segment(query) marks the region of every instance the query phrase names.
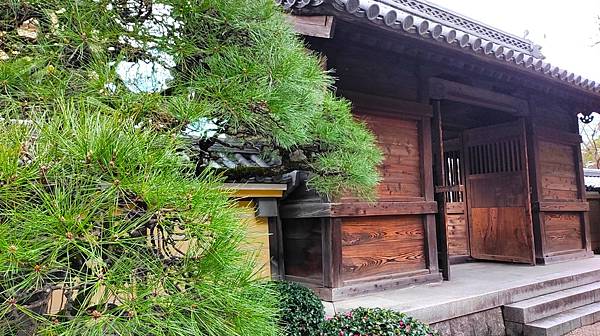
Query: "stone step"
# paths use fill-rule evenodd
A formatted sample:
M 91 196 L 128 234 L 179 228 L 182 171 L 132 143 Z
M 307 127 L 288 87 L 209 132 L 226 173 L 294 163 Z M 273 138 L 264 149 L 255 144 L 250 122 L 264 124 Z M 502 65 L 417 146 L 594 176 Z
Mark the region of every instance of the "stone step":
M 595 282 L 590 284 L 563 290 L 556 292 L 547 294 L 504 306 L 503 311 L 505 320 L 508 321 L 524 324 L 563 312 L 568 310 L 600 301 L 600 282 Z
M 600 303 L 594 303 L 576 308 L 541 319 L 524 325 L 523 330 L 523 335 L 532 336 L 562 336 L 578 328 L 595 323 L 600 322 Z
M 427 305 L 414 305 L 408 308 L 405 304 L 389 305 L 385 306 L 396 311 L 401 311 L 420 320 L 430 323 L 434 323 L 448 320 L 501 306 L 568 289 L 593 283 L 600 281 L 600 269 L 591 266 L 589 271 L 569 272 L 564 271 L 556 274 L 552 277 L 541 278 L 526 284 L 515 286 L 505 286 L 497 290 L 491 290 L 487 292 L 479 292 L 475 295 L 466 295 L 456 299 L 440 301 L 436 301 Z M 350 309 L 352 305 L 367 305 L 359 300 L 348 300 L 347 303 L 336 303 L 336 311 L 345 311 Z M 397 297 L 395 301 L 403 302 L 404 297 Z M 494 272 L 501 280 L 502 272 Z M 422 295 L 428 295 L 429 292 L 422 291 Z M 470 288 L 465 292 L 471 292 Z

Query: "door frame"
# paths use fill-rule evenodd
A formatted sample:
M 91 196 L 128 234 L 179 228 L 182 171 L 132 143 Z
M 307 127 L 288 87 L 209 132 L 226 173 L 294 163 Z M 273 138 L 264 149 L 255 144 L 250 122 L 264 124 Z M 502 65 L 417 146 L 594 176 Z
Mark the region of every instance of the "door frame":
M 434 178 L 434 186 L 443 186 L 443 182 L 439 180 L 436 174 L 443 173 L 443 165 L 439 158 L 440 152 L 443 158 L 443 141 L 441 101 L 445 100 L 502 111 L 518 117 L 527 117 L 530 113 L 529 104 L 527 100 L 496 92 L 435 77 L 428 77 L 428 97 L 434 111 L 434 118 L 432 118 L 432 146 Z M 435 198 L 438 203 L 438 213 L 436 217 L 438 260 L 440 270 L 447 281 L 450 277 L 450 258 L 448 252 L 448 240 L 446 220 L 447 210 L 440 197 L 438 191 L 442 191 L 438 188 Z M 468 193 L 465 187 L 464 200 L 467 227 L 470 227 L 468 209 Z M 436 120 L 436 110 L 439 115 L 439 120 Z M 535 229 L 534 231 L 534 251 L 535 249 Z M 531 209 L 531 202 L 528 207 Z M 530 138 L 525 140 L 529 142 Z

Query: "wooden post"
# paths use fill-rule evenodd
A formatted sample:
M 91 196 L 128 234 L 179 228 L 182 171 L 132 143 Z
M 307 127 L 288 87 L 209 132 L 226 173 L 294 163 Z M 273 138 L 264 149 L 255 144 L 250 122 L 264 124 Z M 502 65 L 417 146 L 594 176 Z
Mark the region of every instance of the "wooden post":
M 331 288 L 336 288 L 341 286 L 340 270 L 341 268 L 341 230 L 342 220 L 339 218 L 324 218 L 321 220 L 322 230 L 322 251 L 323 277 L 324 287 Z
M 537 263 L 541 263 L 544 261 L 545 251 L 545 229 L 543 221 L 542 214 L 534 205 L 541 201 L 542 201 L 542 185 L 539 159 L 540 160 L 538 140 L 534 132 L 533 125 L 533 121 L 531 117 L 525 117 L 526 127 L 526 136 L 528 156 L 528 164 L 530 180 L 530 195 L 532 214 L 533 233 L 534 237 L 535 257 Z M 530 109 L 533 110 L 536 105 L 535 102 L 530 100 Z
M 438 204 L 438 213 L 436 217 L 437 237 L 438 261 L 444 280 L 450 280 L 450 266 L 448 246 L 448 235 L 446 222 L 447 218 L 446 207 L 446 192 L 435 192 L 435 199 Z M 432 100 L 434 115 L 432 121 L 432 143 L 434 184 L 441 187 L 444 186 L 444 155 L 442 131 L 441 100 Z
M 421 128 L 421 145 L 420 152 L 422 153 L 421 160 L 423 187 L 423 193 L 426 202 L 430 202 L 435 201 L 434 192 L 432 148 L 431 138 L 432 140 L 431 117 L 423 117 L 420 122 Z M 437 244 L 436 214 L 427 214 L 425 217 L 425 227 L 427 250 L 427 263 L 430 273 L 439 272 L 438 242 Z M 429 104 L 429 79 L 432 75 L 432 70 L 422 65 L 418 67 L 417 74 L 419 79 L 418 90 L 418 99 L 420 103 Z
M 284 279 L 285 275 L 283 236 L 282 225 L 281 220 L 279 216 L 275 217 L 269 217 L 269 230 L 272 235 L 270 240 L 271 258 L 274 259 L 272 266 L 272 278 L 279 280 Z
M 421 153 L 423 153 L 421 159 L 423 186 L 423 193 L 426 202 L 434 202 L 434 185 L 432 168 L 433 162 L 432 164 L 431 131 L 430 118 L 422 118 L 421 123 Z M 439 268 L 438 257 L 437 244 L 436 219 L 435 214 L 427 214 L 425 217 L 425 223 L 427 263 L 430 272 L 438 272 Z
M 576 146 L 574 152 L 576 156 L 575 160 L 575 164 L 577 177 L 578 193 L 578 197 L 581 202 L 587 202 L 586 188 L 584 179 L 582 155 L 581 151 L 578 146 Z M 582 240 L 583 248 L 590 254 L 592 250 L 591 243 L 591 239 L 589 217 L 589 213 L 587 212 L 580 213 L 582 225 Z

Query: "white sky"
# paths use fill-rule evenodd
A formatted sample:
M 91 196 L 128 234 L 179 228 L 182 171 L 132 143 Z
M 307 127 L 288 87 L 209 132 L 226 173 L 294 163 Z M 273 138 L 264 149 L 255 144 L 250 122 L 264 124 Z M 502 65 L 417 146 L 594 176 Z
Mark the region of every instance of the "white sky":
M 428 0 L 431 2 L 520 37 L 528 30 L 529 34 L 527 38 L 542 46 L 542 52 L 546 57 L 546 61 L 567 70 L 599 82 L 600 78 L 600 46 L 593 47 L 594 42 L 600 42 L 600 0 L 572 0 L 568 1 L 560 0 L 503 0 L 499 1 L 481 0 Z

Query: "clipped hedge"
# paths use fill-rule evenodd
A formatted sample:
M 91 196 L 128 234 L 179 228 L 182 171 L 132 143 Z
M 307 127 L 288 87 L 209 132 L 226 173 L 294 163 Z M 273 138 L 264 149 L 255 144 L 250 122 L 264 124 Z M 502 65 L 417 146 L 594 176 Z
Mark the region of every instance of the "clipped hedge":
M 390 310 L 377 308 L 372 309 L 368 308 L 358 308 L 345 313 L 338 313 L 332 318 L 325 321 L 322 328 L 321 336 L 361 336 L 365 335 L 374 336 L 440 336 L 437 332 L 432 329 L 426 324 L 415 319 L 403 313 L 395 312 Z
M 279 294 L 280 306 L 280 325 L 285 336 L 310 336 L 319 335 L 321 326 L 324 319 L 324 309 L 320 300 L 313 291 L 301 285 L 295 283 L 282 281 L 278 281 L 273 284 Z

